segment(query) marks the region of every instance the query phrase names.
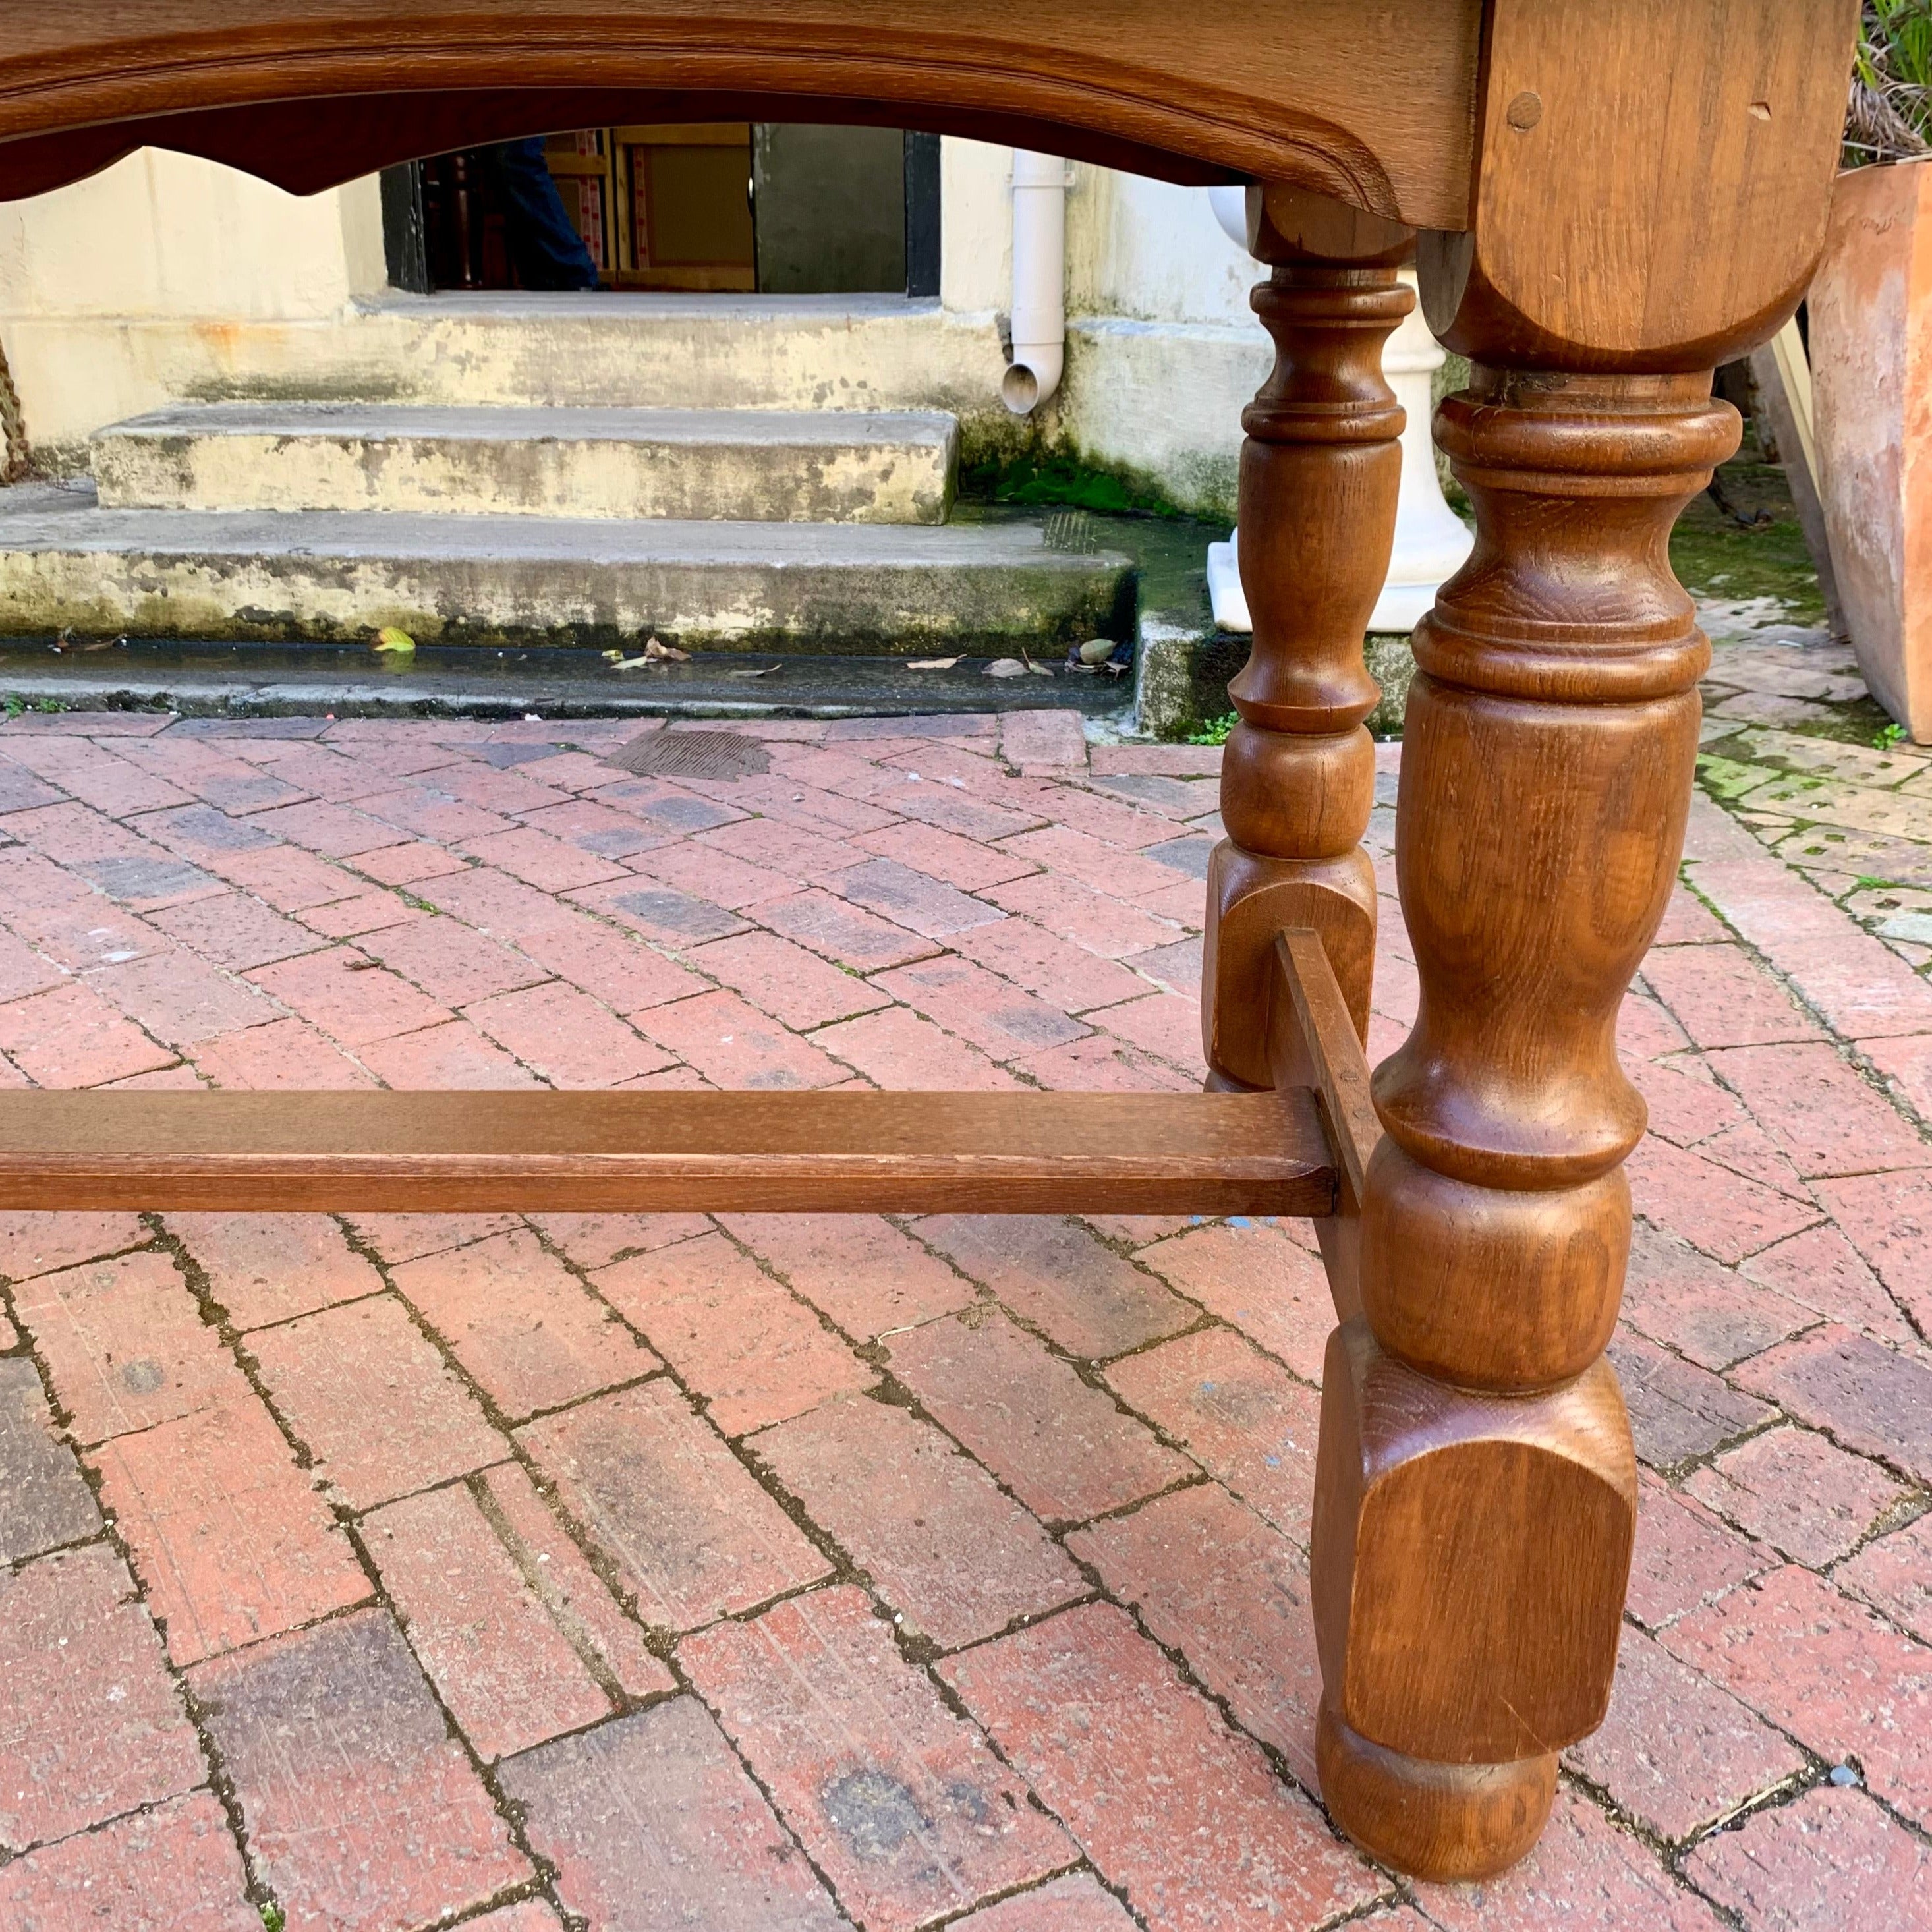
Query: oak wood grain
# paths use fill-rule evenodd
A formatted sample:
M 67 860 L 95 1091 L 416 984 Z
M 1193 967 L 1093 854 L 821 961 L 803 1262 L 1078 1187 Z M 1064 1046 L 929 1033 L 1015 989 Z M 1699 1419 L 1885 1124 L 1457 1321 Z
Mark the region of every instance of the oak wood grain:
M 1735 411 L 1710 399 L 1708 375 L 1552 374 L 1476 366 L 1469 390 L 1441 405 L 1436 430 L 1477 512 L 1476 550 L 1417 630 L 1396 818 L 1396 874 L 1420 987 L 1415 1027 L 1372 1081 L 1383 1136 L 1367 1163 L 1360 1222 L 1362 1318 L 1337 1331 L 1326 1364 L 1311 1566 L 1328 1722 L 1323 1757 L 1331 1813 L 1358 1840 L 1424 1876 L 1474 1878 L 1511 1863 L 1534 1840 L 1561 1750 L 1600 1723 L 1612 1678 L 1636 1508 L 1634 1461 L 1616 1377 L 1601 1355 L 1616 1320 L 1630 1243 L 1630 1196 L 1622 1164 L 1644 1130 L 1644 1106 L 1616 1060 L 1616 1014 L 1672 889 L 1689 802 L 1707 645 L 1667 562 L 1670 525 L 1738 440 Z
M 1278 1024 L 1270 1033 L 1270 1052 L 1278 1091 L 1310 1084 L 1333 1150 L 1340 1181 L 1359 1200 L 1365 1190 L 1368 1166 L 1383 1133 L 1372 1096 L 1370 1070 L 1360 1038 L 1318 933 L 1300 928 L 1280 933 L 1275 945 L 1278 979 L 1274 1008 L 1279 1019 L 1292 1016 L 1292 1030 Z M 1304 1064 L 1312 1078 L 1306 1082 L 1288 1071 Z
M 1322 1126 L 1308 1094 L 883 1094 L 80 1093 L 20 1090 L 0 1094 L 0 1208 L 390 1211 L 688 1211 L 1325 1214 L 1333 1207 L 1334 1180 Z
M 1056 126 L 1312 189 L 1412 224 L 1460 225 L 1469 206 L 1482 0 L 1202 0 L 1183 10 L 1164 0 L 1065 0 L 1050 8 L 1000 0 L 9 0 L 0 42 L 0 144 L 13 136 L 69 137 L 76 173 L 111 158 L 111 126 L 330 98 L 390 97 L 389 133 L 407 122 L 404 95 L 597 86 L 664 95 L 732 97 L 729 113 L 690 101 L 669 118 L 772 118 L 747 110 L 754 97 L 826 106 L 799 118 L 836 118 L 856 110 L 901 124 L 922 125 L 922 110 L 948 112 L 956 133 L 1032 123 L 1050 152 Z M 245 146 L 214 126 L 166 129 L 166 143 L 202 153 L 219 141 L 230 160 L 273 173 L 278 144 L 303 132 L 298 112 L 278 134 L 275 115 L 256 116 Z M 344 122 L 338 179 L 398 156 L 350 146 Z M 439 113 L 436 141 L 476 139 L 446 111 Z M 57 158 L 44 145 L 32 166 L 43 186 Z M 0 196 L 25 191 L 10 185 L 0 145 Z
M 1268 1035 L 1277 933 L 1289 928 L 1318 932 L 1358 1034 L 1366 1038 L 1378 906 L 1373 867 L 1361 843 L 1374 800 L 1374 747 L 1363 722 L 1380 694 L 1363 661 L 1364 633 L 1386 572 L 1393 543 L 1405 414 L 1382 376 L 1382 344 L 1414 304 L 1395 271 L 1408 233 L 1307 194 L 1270 188 L 1249 192 L 1250 238 L 1273 268 L 1250 300 L 1276 346 L 1274 368 L 1246 412 L 1240 481 L 1240 567 L 1254 626 L 1250 657 L 1228 689 L 1240 719 L 1226 743 L 1220 796 L 1226 836 L 1210 857 L 1202 967 L 1204 1056 L 1220 1084 L 1261 1088 L 1273 1079 Z
M 1276 978 L 1269 1022 L 1269 1057 L 1276 1091 L 1306 1087 L 1312 1094 L 1336 1168 L 1334 1210 L 1312 1220 L 1338 1321 L 1347 1323 L 1360 1312 L 1361 1204 L 1368 1167 L 1382 1133 L 1371 1096 L 1370 1070 L 1353 1019 L 1319 934 L 1304 928 L 1277 934 L 1275 947 Z
M 1801 300 L 1821 251 L 1859 8 L 1858 0 L 1604 0 L 1587 5 L 1544 0 L 1492 0 L 1474 200 L 1468 220 L 1430 226 L 1466 232 L 1424 236 L 1418 258 L 1426 318 L 1449 346 L 1478 361 L 1577 371 L 1697 373 L 1744 352 L 1774 333 Z

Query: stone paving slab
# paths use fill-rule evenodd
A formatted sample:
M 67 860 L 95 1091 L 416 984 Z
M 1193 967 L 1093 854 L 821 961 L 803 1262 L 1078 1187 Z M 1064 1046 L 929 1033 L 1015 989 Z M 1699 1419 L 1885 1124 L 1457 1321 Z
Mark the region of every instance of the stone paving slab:
M 1618 1360 L 1642 1458 L 1640 1536 L 1616 1691 L 1605 1729 L 1570 1753 L 1550 1832 L 1525 1868 L 1484 1887 L 1408 1886 L 1346 1847 L 1320 1810 L 1305 1546 L 1326 1295 L 1304 1226 L 1163 1218 L 0 1214 L 0 1924 L 324 1927 L 961 1928 L 1011 1932 L 1227 1927 L 1821 1928 L 1925 1925 L 1932 1804 L 1932 813 L 1922 754 L 1824 736 L 1851 684 L 1828 645 L 1780 636 L 1720 649 L 1723 692 L 1678 895 L 1623 1016 L 1622 1047 L 1653 1124 L 1631 1172 L 1640 1220 Z M 0 723 L 0 1082 L 49 1084 L 1185 1088 L 1198 1082 L 1198 853 L 1216 830 L 1213 748 L 1090 743 L 1072 713 L 746 724 L 770 769 L 740 781 L 638 778 L 605 760 L 639 721 L 194 720 L 134 713 L 30 713 Z M 1385 901 L 1373 1036 L 1392 1045 L 1414 1011 L 1383 809 L 1371 834 Z

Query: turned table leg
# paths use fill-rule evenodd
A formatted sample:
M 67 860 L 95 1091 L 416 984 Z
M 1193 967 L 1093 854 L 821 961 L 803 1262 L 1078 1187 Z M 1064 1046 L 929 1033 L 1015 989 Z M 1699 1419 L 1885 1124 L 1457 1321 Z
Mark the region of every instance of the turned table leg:
M 1672 891 L 1690 796 L 1708 646 L 1666 560 L 1670 524 L 1738 439 L 1735 412 L 1710 400 L 1708 377 L 1526 374 L 1477 367 L 1470 389 L 1442 405 L 1436 428 L 1478 516 L 1477 550 L 1418 631 L 1398 804 L 1397 875 L 1421 987 L 1415 1030 L 1375 1076 L 1374 1099 L 1386 1133 L 1369 1168 L 1361 1226 L 1362 1314 L 1336 1331 L 1327 1355 L 1312 1545 L 1314 1608 L 1325 1690 L 1317 1744 L 1324 1797 L 1339 1823 L 1368 1850 L 1420 1876 L 1471 1878 L 1501 1869 L 1529 1849 L 1552 1802 L 1558 1752 L 1601 1721 L 1615 1666 L 1636 1508 L 1636 1469 L 1626 1412 L 1604 1350 L 1617 1315 L 1630 1233 L 1624 1160 L 1642 1132 L 1646 1113 L 1614 1051 L 1617 1010 Z
M 1373 803 L 1374 748 L 1363 722 L 1379 695 L 1363 663 L 1364 630 L 1384 579 L 1393 541 L 1404 415 L 1381 374 L 1382 345 L 1414 304 L 1395 270 L 1413 240 L 1410 231 L 1295 190 L 1272 188 L 1250 190 L 1250 248 L 1274 269 L 1251 299 L 1277 348 L 1275 369 L 1246 412 L 1240 482 L 1240 568 L 1255 627 L 1250 659 L 1228 688 L 1239 719 L 1226 745 L 1220 794 L 1226 838 L 1210 861 L 1203 974 L 1203 1035 L 1211 1087 L 1263 1088 L 1273 1084 L 1267 1037 L 1276 933 L 1306 926 L 1322 934 L 1359 1034 L 1366 1036 L 1377 904 L 1372 866 L 1360 844 Z

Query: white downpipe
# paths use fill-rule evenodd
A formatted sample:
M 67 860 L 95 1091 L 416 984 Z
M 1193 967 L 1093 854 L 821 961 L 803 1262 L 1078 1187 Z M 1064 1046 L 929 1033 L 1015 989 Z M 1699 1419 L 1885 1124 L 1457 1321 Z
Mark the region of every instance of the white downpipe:
M 1441 584 L 1460 568 L 1473 548 L 1473 536 L 1444 500 L 1436 469 L 1431 432 L 1432 376 L 1445 356 L 1429 332 L 1418 304 L 1390 338 L 1383 358 L 1384 374 L 1408 418 L 1401 439 L 1402 469 L 1394 538 L 1388 574 L 1367 627 L 1372 632 L 1408 632 L 1426 614 Z M 1238 531 L 1227 544 L 1210 546 L 1208 574 L 1214 616 L 1220 628 L 1244 634 L 1252 630 L 1251 616 L 1239 574 Z M 1230 238 L 1246 247 L 1245 190 L 1218 188 L 1208 190 L 1215 217 Z M 1405 269 L 1402 278 L 1413 285 L 1413 272 Z
M 1066 162 L 1058 158 L 1016 148 L 1012 164 L 1012 359 L 1002 380 L 1001 397 L 1012 413 L 1025 416 L 1054 395 L 1060 383 L 1065 357 Z

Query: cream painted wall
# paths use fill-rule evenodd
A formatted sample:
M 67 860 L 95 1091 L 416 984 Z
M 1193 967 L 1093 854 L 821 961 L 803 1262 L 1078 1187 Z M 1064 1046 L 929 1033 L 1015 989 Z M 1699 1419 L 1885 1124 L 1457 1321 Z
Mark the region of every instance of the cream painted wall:
M 91 430 L 215 382 L 255 331 L 328 322 L 386 282 L 379 189 L 374 176 L 312 197 L 297 197 L 213 162 L 146 149 L 80 184 L 26 201 L 0 203 L 0 331 L 35 448 L 58 467 L 79 463 Z
M 1272 350 L 1246 300 L 1260 268 L 1215 221 L 1205 192 L 1074 163 L 1067 202 L 1069 358 L 1061 392 L 1039 417 L 1037 431 L 1049 442 L 1071 445 L 1088 460 L 1125 466 L 1150 476 L 1184 506 L 1232 516 L 1241 438 L 1240 412 L 1268 372 Z M 1008 149 L 949 138 L 943 145 L 942 300 L 948 310 L 976 316 L 1008 310 L 1011 286 L 1011 154 Z
M 380 290 L 385 280 L 379 191 L 374 177 L 310 197 L 296 197 L 248 176 L 202 159 L 145 149 L 82 182 L 26 201 L 0 204 L 0 316 L 217 316 L 243 319 L 317 316 L 335 312 L 354 296 Z
M 1012 262 L 1010 149 L 949 136 L 941 142 L 941 302 L 946 310 L 970 314 L 1005 311 L 1010 304 Z
M 1069 313 L 1072 315 L 1115 316 L 1140 321 L 1223 323 L 1255 328 L 1246 296 L 1259 272 L 1250 256 L 1228 238 L 1212 215 L 1206 192 L 1096 167 L 1076 166 L 1069 206 Z
M 176 400 L 231 394 L 390 396 L 427 402 L 542 400 L 644 400 L 627 378 L 580 395 L 618 350 L 636 362 L 640 298 L 600 296 L 568 322 L 466 316 L 464 304 L 386 294 L 379 190 L 373 176 L 315 197 L 297 198 L 215 164 L 147 150 L 71 188 L 0 208 L 0 330 L 36 448 L 55 466 L 80 466 L 94 428 Z M 1074 164 L 1068 201 L 1070 352 L 1066 380 L 1035 426 L 1048 440 L 1157 477 L 1184 502 L 1219 510 L 1232 505 L 1240 410 L 1267 367 L 1267 341 L 1245 305 L 1255 266 L 1218 229 L 1204 193 Z M 940 406 L 1012 429 L 1000 404 L 993 322 L 1011 303 L 1011 153 L 1007 148 L 948 138 L 941 146 L 944 218 L 940 315 L 850 321 L 843 332 L 798 334 L 776 350 L 752 332 L 720 381 L 759 407 L 862 394 L 878 406 Z M 662 356 L 689 370 L 687 344 L 666 313 Z M 622 316 L 628 341 L 603 344 L 592 320 Z M 562 340 L 588 328 L 600 341 L 564 352 Z M 782 376 L 750 359 L 788 358 Z
M 1224 323 L 1254 328 L 1246 295 L 1260 272 L 1245 251 L 1227 238 L 1213 217 L 1205 192 L 1072 163 L 1067 208 L 1068 263 L 1067 306 L 1070 316 L 1114 316 L 1139 321 Z M 1006 148 L 949 138 L 942 143 L 943 244 L 941 297 L 946 308 L 962 311 L 1004 310 L 1010 303 L 1011 269 L 1011 154 Z

